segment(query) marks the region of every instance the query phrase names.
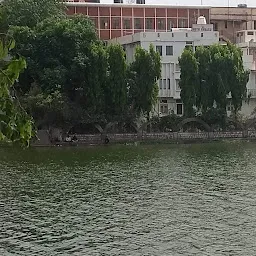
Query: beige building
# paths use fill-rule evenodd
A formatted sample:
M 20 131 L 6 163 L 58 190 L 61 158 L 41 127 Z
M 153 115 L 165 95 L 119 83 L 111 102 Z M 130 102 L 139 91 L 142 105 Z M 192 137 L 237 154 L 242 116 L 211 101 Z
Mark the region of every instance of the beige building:
M 214 26 L 214 30 L 219 31 L 221 39 L 227 40 L 227 39 L 236 44 L 237 31 L 246 30 L 252 30 L 256 29 L 256 8 L 249 8 L 245 6 L 243 7 L 212 7 L 210 10 L 210 21 Z

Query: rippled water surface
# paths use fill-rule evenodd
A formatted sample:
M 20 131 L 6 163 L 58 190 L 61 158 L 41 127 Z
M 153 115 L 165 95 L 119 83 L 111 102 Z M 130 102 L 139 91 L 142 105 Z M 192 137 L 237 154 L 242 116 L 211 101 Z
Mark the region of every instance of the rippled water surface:
M 122 255 L 126 256 L 205 255 L 256 255 L 256 144 L 234 142 L 198 145 L 165 145 L 129 146 L 114 146 L 98 148 L 75 148 L 37 149 L 23 150 L 7 148 L 0 148 L 0 255 L 51 255 L 62 255 L 111 256 Z

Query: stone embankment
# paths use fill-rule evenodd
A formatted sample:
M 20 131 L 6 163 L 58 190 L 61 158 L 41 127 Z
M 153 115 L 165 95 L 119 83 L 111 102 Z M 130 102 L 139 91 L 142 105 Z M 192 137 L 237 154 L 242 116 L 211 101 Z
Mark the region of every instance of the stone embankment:
M 91 135 L 87 134 L 76 134 L 77 140 L 72 142 L 58 142 L 50 144 L 48 143 L 44 143 L 47 139 L 40 140 L 34 145 L 36 146 L 59 145 L 93 145 L 119 143 L 142 142 L 158 142 L 162 143 L 193 142 L 212 141 L 230 139 L 256 139 L 256 131 L 229 131 L 225 132 L 174 132 L 162 133 L 158 133 L 126 134 L 108 134 L 104 135 L 98 134 Z

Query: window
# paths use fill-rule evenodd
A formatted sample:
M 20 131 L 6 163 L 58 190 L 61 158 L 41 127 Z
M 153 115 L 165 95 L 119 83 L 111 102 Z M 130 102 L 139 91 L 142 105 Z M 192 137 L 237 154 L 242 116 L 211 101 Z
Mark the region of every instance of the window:
M 248 30 L 247 35 L 254 35 L 254 32 L 253 31 L 249 31 Z
M 101 17 L 100 20 L 100 29 L 108 29 L 108 18 Z
M 186 45 L 192 45 L 194 43 L 191 41 L 186 41 Z
M 160 79 L 159 82 L 159 88 L 162 89 L 170 89 L 170 79 L 169 78 L 167 79 Z
M 256 30 L 256 19 L 254 22 L 254 30 Z
M 184 19 L 180 19 L 178 22 L 179 27 L 181 28 L 185 28 L 186 26 L 186 22 L 188 22 Z
M 168 56 L 172 56 L 173 54 L 173 46 L 166 46 L 166 55 Z
M 161 89 L 166 89 L 166 79 L 161 79 L 159 80 L 160 88 Z
M 112 28 L 115 29 L 120 29 L 121 25 L 120 27 L 120 18 L 118 18 L 114 17 L 113 19 L 112 17 Z
M 205 34 L 201 33 L 201 37 L 205 36 L 203 35 Z
M 249 49 L 249 55 L 254 55 L 254 50 L 253 49 Z
M 183 113 L 183 104 L 181 103 L 176 103 L 176 107 L 177 115 L 182 115 Z
M 168 114 L 168 105 L 166 104 L 161 104 L 160 107 L 160 112 L 163 114 Z
M 154 29 L 153 24 L 153 19 L 151 18 L 146 18 L 146 29 Z
M 156 51 L 158 51 L 161 57 L 162 55 L 162 46 L 156 46 Z
M 160 79 L 159 82 L 159 89 L 162 89 L 162 79 Z
M 214 31 L 218 31 L 218 23 L 213 23 Z
M 142 19 L 140 18 L 135 18 L 134 21 L 135 29 L 142 29 Z
M 227 29 L 228 28 L 228 24 L 226 20 L 225 22 L 225 28 Z
M 165 30 L 165 19 L 159 18 L 157 20 L 157 29 L 160 30 Z
M 131 29 L 131 19 L 129 18 L 124 18 L 123 21 L 123 28 L 126 29 Z
M 176 72 L 180 72 L 180 67 L 178 63 L 175 65 L 175 70 Z
M 173 20 L 168 19 L 168 23 L 167 27 L 168 25 L 167 29 L 171 31 L 173 30 L 171 29 L 175 27 L 175 24 Z
M 186 37 L 188 37 L 188 33 L 186 33 Z
M 175 79 L 175 83 L 176 91 L 180 91 L 181 89 L 179 85 L 179 79 Z
M 161 103 L 167 103 L 167 100 L 161 100 Z
M 166 79 L 162 79 L 163 89 L 166 89 Z
M 234 111 L 234 107 L 230 101 L 228 105 L 227 103 L 227 111 Z
M 172 33 L 172 37 L 174 37 L 174 33 Z

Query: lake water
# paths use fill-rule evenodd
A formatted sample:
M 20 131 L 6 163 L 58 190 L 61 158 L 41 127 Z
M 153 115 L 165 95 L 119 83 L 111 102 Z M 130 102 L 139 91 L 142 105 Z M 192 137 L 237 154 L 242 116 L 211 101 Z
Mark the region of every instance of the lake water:
M 49 256 L 62 255 L 109 256 L 142 256 L 210 255 L 214 256 L 223 255 L 256 255 L 256 144 L 246 143 L 231 142 L 196 145 L 157 145 L 133 146 L 112 146 L 88 148 L 21 149 L 0 148 L 0 256 L 19 255 L 45 255 Z

